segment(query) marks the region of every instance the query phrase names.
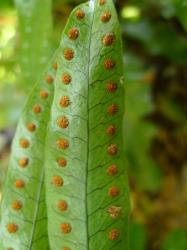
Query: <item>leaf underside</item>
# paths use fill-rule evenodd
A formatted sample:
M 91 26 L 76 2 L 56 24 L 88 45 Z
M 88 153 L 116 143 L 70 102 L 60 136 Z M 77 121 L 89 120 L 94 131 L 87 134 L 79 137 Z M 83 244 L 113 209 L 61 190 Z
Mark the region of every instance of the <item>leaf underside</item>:
M 4 250 L 12 247 L 15 250 L 20 250 L 31 249 L 35 250 L 42 249 L 49 249 L 48 245 L 47 226 L 47 220 L 45 199 L 44 176 L 44 151 L 47 125 L 50 113 L 50 108 L 53 97 L 53 84 L 47 83 L 45 78 L 50 75 L 51 79 L 55 77 L 56 71 L 50 66 L 47 70 L 42 78 L 34 87 L 23 110 L 12 145 L 12 151 L 3 193 L 3 198 L 1 206 L 1 216 L 0 239 L 0 249 Z M 11 228 L 17 226 L 16 232 L 8 232 Z M 53 60 L 56 60 L 57 55 L 55 55 Z
M 53 77 L 55 81 L 51 84 L 42 81 L 37 85 L 30 96 L 22 115 L 13 145 L 13 149 L 4 192 L 1 214 L 1 234 L 3 238 L 0 242 L 0 249 L 11 247 L 15 250 L 38 249 L 48 249 L 55 250 L 59 249 L 94 250 L 98 249 L 107 250 L 111 249 L 118 250 L 128 250 L 128 214 L 129 208 L 127 174 L 124 164 L 122 134 L 122 123 L 124 107 L 123 70 L 120 30 L 115 9 L 112 0 L 104 1 L 96 1 L 78 6 L 72 13 L 64 31 L 58 52 L 53 60 L 58 66 L 56 72 L 51 66 L 45 75 Z M 12 211 L 11 202 L 15 199 L 20 199 L 24 206 L 19 211 Z M 29 158 L 29 165 L 21 170 L 17 160 L 25 155 Z M 32 132 L 26 131 L 25 126 L 31 120 L 37 124 L 36 131 Z M 17 190 L 14 186 L 16 178 L 25 180 L 25 187 Z M 49 98 L 42 100 L 38 93 L 40 88 L 45 88 L 49 93 Z M 19 147 L 20 138 L 28 139 L 30 146 L 25 149 Z M 18 230 L 14 233 L 8 232 L 7 227 L 11 223 L 18 226 Z M 40 114 L 32 114 L 35 103 L 42 106 Z M 45 173 L 45 188 L 44 184 L 43 173 Z M 47 215 L 45 212 L 47 206 Z

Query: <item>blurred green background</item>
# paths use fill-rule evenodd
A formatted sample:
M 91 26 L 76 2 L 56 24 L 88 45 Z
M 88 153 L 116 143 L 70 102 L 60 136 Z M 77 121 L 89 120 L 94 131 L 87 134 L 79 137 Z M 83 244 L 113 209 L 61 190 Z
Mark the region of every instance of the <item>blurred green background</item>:
M 131 201 L 130 250 L 187 250 L 187 66 L 187 0 L 117 0 L 115 2 L 121 25 L 124 47 L 124 67 L 126 87 L 126 114 L 124 122 L 125 158 L 126 165 L 128 166 L 131 191 Z M 11 142 L 19 115 L 25 101 L 28 92 L 32 87 L 58 45 L 62 30 L 72 9 L 82 0 L 14 0 L 0 0 L 0 7 L 0 197 L 9 157 Z

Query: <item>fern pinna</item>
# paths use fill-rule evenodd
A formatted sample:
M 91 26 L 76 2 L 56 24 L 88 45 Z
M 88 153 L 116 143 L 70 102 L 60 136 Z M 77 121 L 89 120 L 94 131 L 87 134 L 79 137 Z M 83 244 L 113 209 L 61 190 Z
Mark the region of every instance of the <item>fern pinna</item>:
M 0 249 L 5 250 L 24 250 L 28 249 L 37 250 L 110 250 L 128 250 L 128 214 L 129 208 L 127 175 L 124 163 L 122 125 L 124 106 L 123 67 L 120 29 L 115 9 L 112 0 L 96 0 L 78 6 L 72 13 L 62 35 L 61 45 L 41 80 L 34 88 L 28 100 L 20 120 L 13 144 L 9 168 L 3 194 L 3 199 L 1 208 Z

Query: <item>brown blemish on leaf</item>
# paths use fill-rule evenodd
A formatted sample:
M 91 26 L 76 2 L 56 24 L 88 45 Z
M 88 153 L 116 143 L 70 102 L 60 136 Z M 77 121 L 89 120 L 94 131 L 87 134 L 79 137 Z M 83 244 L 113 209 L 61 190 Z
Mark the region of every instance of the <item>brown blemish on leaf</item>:
M 117 174 L 118 172 L 118 167 L 114 164 L 110 166 L 109 166 L 107 170 L 108 175 L 113 176 Z
M 64 183 L 62 178 L 59 176 L 53 176 L 52 181 L 53 185 L 57 187 L 59 187 L 63 186 L 63 182 Z
M 19 142 L 20 146 L 25 149 L 28 148 L 30 144 L 28 140 L 24 138 L 21 138 Z
M 45 79 L 48 84 L 52 84 L 54 80 L 52 76 L 50 75 L 46 75 Z
M 118 111 L 118 105 L 114 104 L 111 104 L 108 108 L 108 113 L 111 115 L 115 115 Z
M 109 11 L 106 12 L 101 15 L 101 21 L 105 23 L 110 21 L 112 15 L 111 14 Z
M 119 190 L 116 186 L 111 186 L 113 187 L 110 187 L 108 191 L 108 195 L 113 198 L 119 195 L 120 191 Z
M 60 106 L 63 107 L 68 107 L 70 104 L 70 100 L 68 96 L 63 96 L 60 100 Z
M 76 11 L 76 15 L 77 19 L 83 19 L 85 16 L 85 14 L 83 10 L 80 9 Z
M 99 5 L 102 6 L 106 3 L 106 0 L 99 0 Z
M 118 229 L 112 229 L 109 233 L 109 240 L 112 240 L 113 241 L 118 239 L 120 234 L 119 233 Z
M 111 125 L 107 128 L 106 133 L 111 136 L 115 134 L 116 133 L 116 129 L 114 125 Z
M 67 118 L 67 117 L 64 116 L 57 119 L 57 125 L 61 128 L 67 128 L 69 126 L 69 122 Z
M 6 250 L 15 250 L 12 248 L 6 248 Z
M 60 149 L 64 149 L 64 150 L 68 148 L 69 147 L 69 143 L 68 140 L 64 139 L 61 139 L 57 141 L 57 144 Z
M 12 234 L 12 233 L 16 233 L 18 230 L 18 225 L 17 225 L 13 223 L 9 223 L 9 225 L 8 223 L 6 227 L 8 232 Z
M 77 28 L 74 27 L 70 29 L 68 33 L 68 37 L 72 40 L 76 40 L 78 38 L 79 34 L 79 32 Z
M 106 59 L 104 62 L 104 67 L 106 70 L 110 70 L 114 68 L 116 64 L 112 59 Z
M 67 234 L 71 232 L 72 228 L 70 224 L 68 223 L 62 223 L 61 226 L 61 230 L 63 234 Z
M 19 166 L 23 168 L 24 168 L 28 165 L 29 161 L 29 159 L 25 157 L 24 157 L 20 159 L 19 160 Z
M 107 150 L 109 155 L 111 155 L 112 156 L 117 154 L 118 152 L 118 148 L 116 144 L 113 144 L 109 145 Z
M 53 64 L 53 69 L 56 70 L 58 69 L 58 64 L 56 63 Z
M 70 75 L 66 73 L 65 72 L 62 76 L 62 83 L 66 84 L 70 84 L 72 79 Z
M 106 34 L 103 38 L 102 41 L 105 46 L 109 46 L 112 45 L 115 39 L 115 37 L 114 33 L 110 33 Z
M 109 206 L 108 212 L 111 218 L 116 219 L 120 216 L 121 212 L 121 209 L 123 208 L 115 206 L 111 206 L 110 208 Z
M 73 59 L 74 55 L 74 51 L 72 49 L 68 48 L 64 50 L 64 58 L 69 61 Z
M 63 250 L 70 250 L 72 249 L 68 247 L 64 247 Z
M 47 91 L 43 90 L 41 90 L 39 95 L 41 95 L 39 96 L 43 99 L 47 99 L 49 95 Z
M 13 210 L 20 210 L 22 207 L 22 203 L 20 201 L 16 200 L 14 201 L 13 201 L 11 206 Z
M 35 124 L 31 122 L 32 123 L 28 123 L 27 126 L 28 131 L 33 132 L 36 130 L 36 125 Z
M 35 104 L 33 107 L 33 112 L 37 114 L 41 113 L 41 106 L 39 104 Z
M 59 166 L 61 167 L 65 167 L 67 164 L 67 163 L 66 159 L 62 158 L 57 161 Z
M 108 85 L 106 87 L 108 92 L 112 93 L 116 91 L 117 89 L 117 84 L 114 82 L 112 81 L 106 84 Z
M 62 212 L 66 211 L 68 207 L 68 205 L 66 201 L 64 200 L 60 200 L 57 205 L 58 209 Z
M 25 182 L 21 179 L 17 179 L 14 184 L 15 187 L 19 189 L 26 187 L 25 186 Z

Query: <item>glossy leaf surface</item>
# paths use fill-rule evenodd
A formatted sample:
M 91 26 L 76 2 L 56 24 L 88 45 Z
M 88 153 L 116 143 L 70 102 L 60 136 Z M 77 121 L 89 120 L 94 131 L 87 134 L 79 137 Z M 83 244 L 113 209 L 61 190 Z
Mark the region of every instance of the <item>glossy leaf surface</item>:
M 84 250 L 106 249 L 128 249 L 127 233 L 128 225 L 128 192 L 126 174 L 124 167 L 122 136 L 122 118 L 124 109 L 122 52 L 119 25 L 113 2 L 110 0 L 101 6 L 98 1 L 82 5 L 74 10 L 65 29 L 61 43 L 61 51 L 62 55 L 55 82 L 55 92 L 47 138 L 46 161 L 46 192 L 48 212 L 48 225 L 50 245 L 51 249 L 75 249 Z M 68 98 L 69 102 L 67 106 L 63 104 L 64 98 Z
M 125 169 L 122 137 L 122 123 L 124 108 L 123 64 L 122 59 L 121 36 L 117 15 L 112 0 L 100 1 L 96 0 L 79 6 L 72 13 L 62 36 L 62 40 L 56 57 L 45 75 L 45 81 L 41 81 L 35 88 L 30 96 L 22 115 L 14 141 L 7 179 L 5 186 L 1 214 L 1 234 L 0 249 L 11 247 L 15 250 L 63 249 L 92 250 L 99 249 L 106 250 L 110 249 L 119 250 L 128 250 L 128 212 L 129 208 L 127 174 Z M 45 188 L 43 187 L 45 171 Z M 54 97 L 52 90 L 54 84 Z M 27 125 L 31 123 L 28 130 Z
M 44 182 L 44 152 L 46 132 L 47 123 L 49 118 L 50 108 L 53 96 L 53 87 L 52 80 L 55 75 L 55 70 L 50 66 L 50 67 L 33 89 L 29 97 L 21 116 L 13 143 L 12 147 L 12 151 L 5 185 L 4 187 L 3 198 L 1 206 L 0 246 L 1 250 L 7 249 L 9 247 L 15 250 L 22 250 L 31 249 L 35 250 L 42 249 L 48 249 L 47 225 Z

